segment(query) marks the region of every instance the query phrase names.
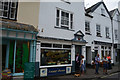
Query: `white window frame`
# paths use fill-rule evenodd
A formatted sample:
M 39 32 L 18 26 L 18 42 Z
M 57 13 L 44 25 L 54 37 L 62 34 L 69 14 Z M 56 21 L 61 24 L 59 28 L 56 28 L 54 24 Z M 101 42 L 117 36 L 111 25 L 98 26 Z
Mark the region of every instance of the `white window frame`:
M 11 1 L 10 5 L 11 3 L 10 8 L 10 19 L 15 19 L 16 11 L 17 2 L 16 4 L 15 2 L 15 7 L 12 7 L 12 0 Z M 15 17 L 11 18 L 11 10 L 12 8 L 15 9 L 14 16 Z
M 106 34 L 106 38 L 110 38 L 110 36 L 109 27 L 105 27 Z
M 90 33 L 90 22 L 89 21 L 85 21 L 85 31 L 86 33 Z
M 101 10 L 101 14 L 105 15 L 105 11 L 102 7 Z
M 73 22 L 74 14 L 72 12 L 68 11 L 58 8 L 56 8 L 56 27 L 62 27 L 62 26 L 69 29 L 73 29 Z M 64 18 L 65 20 L 63 21 L 68 21 L 68 25 L 64 24 L 61 23 L 62 19 L 62 12 L 67 13 L 69 14 L 69 18 L 67 18 L 69 19 L 65 18 L 65 15 Z M 59 17 L 57 17 L 57 10 L 59 10 Z M 59 25 L 57 25 L 57 19 L 59 19 Z M 71 14 L 72 16 L 72 21 L 71 18 Z
M 2 4 L 0 4 L 1 7 L 2 5 L 3 9 L 0 9 L 0 10 L 2 14 L 0 17 L 1 18 L 14 19 L 12 20 L 16 19 L 16 16 L 17 12 L 16 14 L 17 6 L 17 1 L 19 0 L 4 0 L 0 1 L 4 3 Z M 12 8 L 16 10 L 14 12 L 14 16 L 15 17 L 11 18 L 11 10 Z M 5 2 L 8 2 L 7 8 L 8 7 L 7 9 L 9 10 L 4 10 Z M 12 6 L 12 2 L 15 2 L 15 6 L 13 8 Z M 4 12 L 7 12 L 7 16 L 4 16 Z
M 96 24 L 96 36 L 100 37 L 101 36 L 101 26 L 98 24 Z M 99 33 L 100 35 L 98 35 Z
M 118 40 L 118 30 L 115 29 L 114 32 L 115 36 L 115 40 Z

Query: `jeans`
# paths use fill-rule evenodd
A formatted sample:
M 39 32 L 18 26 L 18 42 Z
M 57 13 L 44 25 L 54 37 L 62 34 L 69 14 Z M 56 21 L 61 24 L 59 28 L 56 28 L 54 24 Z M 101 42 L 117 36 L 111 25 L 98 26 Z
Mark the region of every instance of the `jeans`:
M 96 72 L 98 75 L 99 64 L 96 64 Z

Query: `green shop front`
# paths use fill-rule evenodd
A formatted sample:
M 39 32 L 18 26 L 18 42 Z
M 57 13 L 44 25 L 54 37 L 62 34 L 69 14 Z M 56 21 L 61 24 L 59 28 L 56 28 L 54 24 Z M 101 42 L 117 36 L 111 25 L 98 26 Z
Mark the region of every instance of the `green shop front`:
M 24 75 L 24 64 L 28 62 L 35 62 L 36 50 L 36 40 L 37 30 L 33 27 L 35 26 L 24 24 L 18 23 L 14 21 L 11 21 L 5 20 L 4 19 L 0 21 L 0 30 L 2 31 L 2 35 L 0 35 L 1 38 L 2 36 L 2 44 L 0 44 L 2 47 L 2 71 L 7 70 L 5 69 L 9 69 L 12 74 L 12 76 Z

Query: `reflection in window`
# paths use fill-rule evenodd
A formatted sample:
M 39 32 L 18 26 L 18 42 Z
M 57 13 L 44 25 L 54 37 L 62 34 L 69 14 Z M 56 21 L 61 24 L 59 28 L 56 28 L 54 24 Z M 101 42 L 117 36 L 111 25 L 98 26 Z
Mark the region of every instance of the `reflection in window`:
M 41 49 L 41 66 L 54 65 L 67 64 L 71 64 L 71 50 L 66 50 L 52 49 Z

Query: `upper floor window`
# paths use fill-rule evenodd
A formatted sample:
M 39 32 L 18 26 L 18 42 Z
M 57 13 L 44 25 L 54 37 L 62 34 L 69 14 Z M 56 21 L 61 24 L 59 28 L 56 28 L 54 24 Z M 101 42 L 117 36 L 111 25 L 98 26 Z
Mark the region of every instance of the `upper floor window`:
M 110 38 L 109 29 L 108 27 L 105 28 L 106 34 L 106 38 Z
M 101 32 L 100 25 L 96 25 L 96 36 L 101 37 Z
M 69 12 L 59 9 L 57 9 L 56 14 L 56 26 L 67 29 L 73 29 L 73 14 Z
M 86 21 L 85 22 L 85 31 L 86 33 L 90 33 L 90 22 Z
M 118 30 L 115 30 L 115 38 L 117 41 L 118 37 Z
M 17 7 L 17 0 L 1 0 L 0 3 L 0 7 L 1 5 L 0 10 L 0 17 L 3 18 L 12 19 L 16 19 L 16 15 Z
M 116 18 L 117 16 L 117 21 L 119 21 L 119 15 L 117 13 Z
M 105 15 L 105 11 L 102 7 L 101 9 L 101 14 L 104 15 Z

